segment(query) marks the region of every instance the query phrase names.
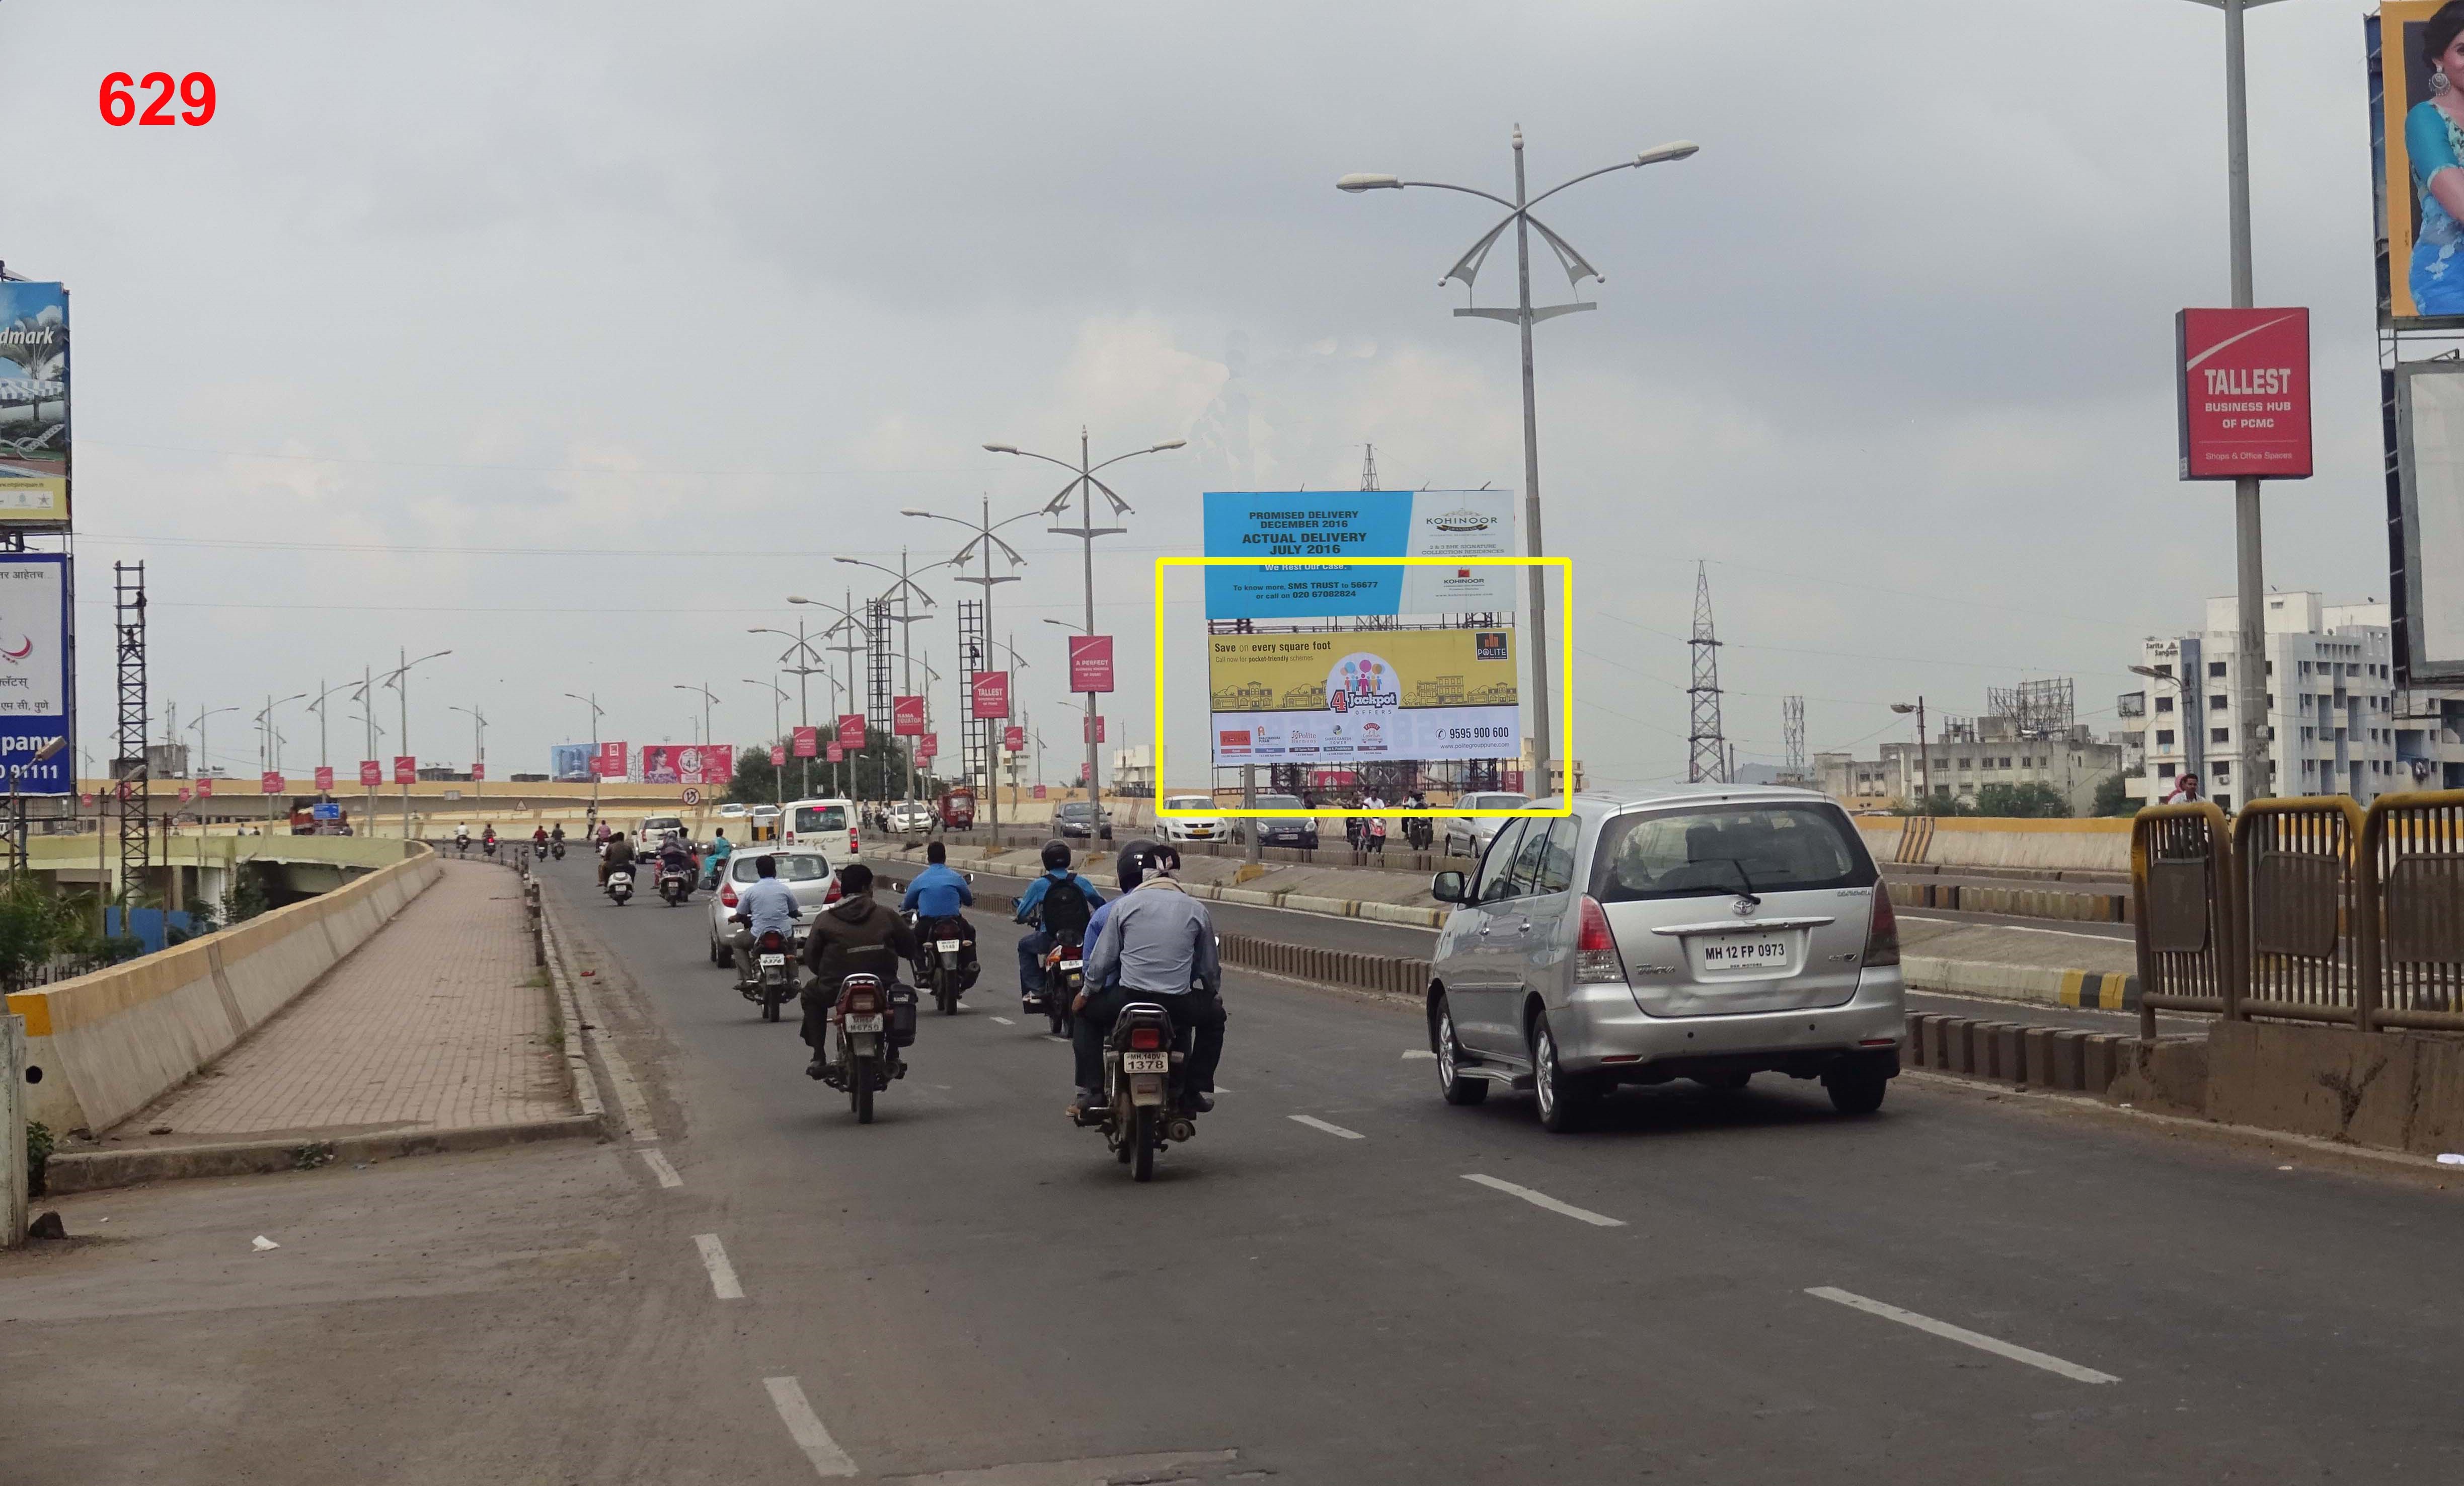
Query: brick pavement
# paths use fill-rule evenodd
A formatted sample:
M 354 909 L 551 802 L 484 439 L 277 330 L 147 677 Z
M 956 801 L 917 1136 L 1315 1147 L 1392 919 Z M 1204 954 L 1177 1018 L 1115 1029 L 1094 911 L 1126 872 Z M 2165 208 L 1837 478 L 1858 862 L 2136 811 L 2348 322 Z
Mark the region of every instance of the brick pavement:
M 443 877 L 299 999 L 206 1072 L 112 1131 L 119 1143 L 172 1143 L 297 1132 L 330 1134 L 455 1128 L 552 1119 L 575 1113 L 555 1042 L 557 1019 L 550 992 L 536 984 L 517 875 L 496 866 L 447 861 Z

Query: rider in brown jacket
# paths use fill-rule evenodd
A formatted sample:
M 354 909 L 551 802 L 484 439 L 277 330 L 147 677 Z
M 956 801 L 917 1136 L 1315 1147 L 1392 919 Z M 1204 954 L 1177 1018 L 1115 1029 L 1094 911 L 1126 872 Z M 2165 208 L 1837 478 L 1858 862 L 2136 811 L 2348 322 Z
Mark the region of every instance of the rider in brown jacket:
M 803 1039 L 813 1051 L 808 1076 L 822 1077 L 827 1014 L 847 975 L 858 973 L 878 975 L 885 989 L 898 982 L 899 967 L 917 957 L 918 945 L 899 914 L 872 897 L 873 874 L 865 864 L 852 863 L 839 871 L 842 900 L 820 913 L 808 937 L 803 960 L 814 976 L 802 993 Z

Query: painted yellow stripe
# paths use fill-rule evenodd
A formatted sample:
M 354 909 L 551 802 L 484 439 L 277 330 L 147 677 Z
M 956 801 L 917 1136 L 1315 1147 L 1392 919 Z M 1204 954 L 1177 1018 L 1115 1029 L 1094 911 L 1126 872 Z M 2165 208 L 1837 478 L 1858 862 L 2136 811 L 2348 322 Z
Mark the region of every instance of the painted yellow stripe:
M 8 1010 L 25 1019 L 25 1034 L 30 1037 L 52 1036 L 51 1005 L 49 996 L 38 993 L 15 993 L 7 998 Z

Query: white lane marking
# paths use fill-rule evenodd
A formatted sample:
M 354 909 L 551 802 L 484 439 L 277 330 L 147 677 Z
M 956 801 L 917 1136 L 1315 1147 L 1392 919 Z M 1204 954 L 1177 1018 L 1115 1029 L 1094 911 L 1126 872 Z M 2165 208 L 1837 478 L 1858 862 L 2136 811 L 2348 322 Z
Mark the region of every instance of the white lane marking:
M 1070 1038 L 1053 1035 L 1046 1033 L 1045 1039 L 1053 1042 L 1067 1045 L 1071 1042 Z
M 712 1282 L 716 1299 L 744 1299 L 744 1292 L 717 1235 L 714 1234 L 694 1234 L 694 1241 Z
M 1430 1050 L 1422 1049 L 1408 1049 L 1401 1054 L 1402 1060 L 1414 1060 L 1420 1059 L 1435 1060 L 1437 1054 Z
M 639 1152 L 663 1189 L 682 1187 L 682 1179 L 664 1153 L 657 1149 L 644 1149 Z
M 2121 1381 L 2118 1377 L 1839 1289 L 1826 1286 L 1809 1288 L 1805 1293 L 2077 1381 L 2091 1384 L 2113 1384 Z
M 1017 1025 L 1012 1019 L 997 1015 L 988 1018 L 993 1022 L 1000 1025 L 1008 1026 Z
M 858 1473 L 855 1464 L 831 1436 L 810 1406 L 796 1377 L 765 1377 L 763 1385 L 792 1438 L 821 1477 L 853 1476 Z
M 1366 1138 L 1359 1133 L 1307 1115 L 1294 1114 L 1287 1117 L 1291 1120 L 1340 1138 L 1351 1140 L 1361 1140 Z
M 1971 919 L 1948 919 L 1903 912 L 1896 917 L 1930 923 L 1942 923 L 1971 927 L 2008 928 L 2021 932 L 2099 940 L 2108 943 L 2130 943 L 2130 937 L 2036 927 L 2030 925 L 2002 923 L 1981 924 Z
M 1515 1196 L 1541 1208 L 1599 1227 L 1610 1228 L 1627 1226 L 1621 1221 L 1568 1204 L 1528 1187 L 1484 1174 L 1467 1173 L 1462 1179 Z

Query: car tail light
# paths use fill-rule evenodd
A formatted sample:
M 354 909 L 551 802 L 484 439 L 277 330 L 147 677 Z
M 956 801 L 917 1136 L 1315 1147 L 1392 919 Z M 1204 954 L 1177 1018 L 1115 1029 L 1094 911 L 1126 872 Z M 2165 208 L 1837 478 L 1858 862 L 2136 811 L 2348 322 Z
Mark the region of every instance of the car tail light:
M 842 884 L 834 875 L 829 882 L 824 900 L 825 906 L 835 903 L 841 900 L 843 894 Z
M 1575 959 L 1575 979 L 1577 983 L 1622 983 L 1626 978 L 1612 932 L 1603 909 L 1596 899 L 1587 895 L 1580 899 L 1580 923 Z
M 848 838 L 849 854 L 860 854 L 860 843 L 856 832 L 851 828 Z
M 1139 1026 L 1132 1029 L 1129 1037 L 1129 1047 L 1133 1051 L 1147 1052 L 1159 1051 L 1163 1046 L 1162 1028 L 1152 1026 Z
M 1901 948 L 1894 911 L 1886 883 L 1878 881 L 1873 891 L 1873 906 L 1868 936 L 1861 963 L 1867 966 L 1896 965 L 1901 964 Z
M 721 885 L 720 901 L 723 906 L 730 908 L 736 907 L 737 903 L 737 898 L 731 883 Z

